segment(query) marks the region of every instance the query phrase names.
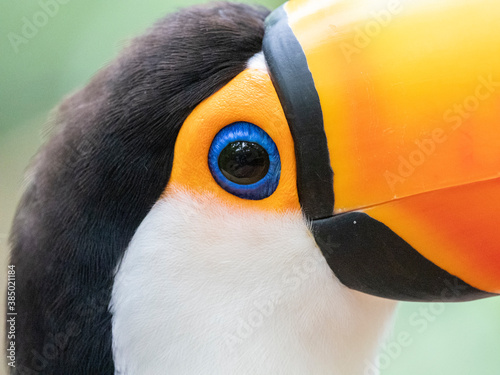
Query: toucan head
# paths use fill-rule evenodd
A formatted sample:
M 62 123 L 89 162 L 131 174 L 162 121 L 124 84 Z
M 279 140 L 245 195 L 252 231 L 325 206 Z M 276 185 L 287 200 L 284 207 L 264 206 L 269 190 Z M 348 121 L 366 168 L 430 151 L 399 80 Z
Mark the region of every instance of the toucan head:
M 256 355 L 263 361 L 269 354 L 265 341 L 280 349 L 291 370 L 286 374 L 331 373 L 327 365 L 314 359 L 318 353 L 333 359 L 328 347 L 338 347 L 337 363 L 348 352 L 370 353 L 373 349 L 351 338 L 368 337 L 376 341 L 388 307 L 384 299 L 419 301 L 466 301 L 500 294 L 500 233 L 497 229 L 500 180 L 500 56 L 496 31 L 500 8 L 493 0 L 481 0 L 481 5 L 463 1 L 291 1 L 271 13 L 259 8 L 223 3 L 186 10 L 161 20 L 143 36 L 136 39 L 115 62 L 98 74 L 89 85 L 63 102 L 56 121 L 60 127 L 35 160 L 32 178 L 19 209 L 13 229 L 13 262 L 24 277 L 19 280 L 19 361 L 37 371 L 76 373 L 163 373 L 167 362 L 174 373 L 207 373 L 201 365 L 213 360 L 213 374 L 253 373 Z M 57 332 L 67 338 L 52 359 L 42 352 Z M 271 329 L 259 331 L 255 316 L 274 322 Z M 377 325 L 352 324 L 351 319 L 366 321 L 373 316 Z M 232 357 L 217 348 L 231 342 Z M 260 344 L 243 353 L 244 344 L 254 340 Z M 280 373 L 278 368 L 268 366 L 263 373 Z M 348 364 L 339 373 L 355 373 Z M 188 353 L 192 361 L 177 361 Z
M 500 134 L 496 128 L 500 115 L 500 55 L 492 39 L 492 28 L 500 14 L 500 8 L 488 2 L 479 10 L 477 4 L 443 1 L 437 6 L 411 2 L 324 1 L 320 2 L 292 0 L 267 17 L 261 62 L 267 69 L 254 69 L 252 65 L 192 112 L 182 127 L 177 142 L 170 185 L 211 192 L 227 202 L 265 210 L 300 209 L 311 225 L 311 232 L 335 275 L 348 287 L 381 297 L 412 301 L 471 300 L 500 293 L 500 252 L 497 226 L 500 203 L 496 190 L 500 183 Z

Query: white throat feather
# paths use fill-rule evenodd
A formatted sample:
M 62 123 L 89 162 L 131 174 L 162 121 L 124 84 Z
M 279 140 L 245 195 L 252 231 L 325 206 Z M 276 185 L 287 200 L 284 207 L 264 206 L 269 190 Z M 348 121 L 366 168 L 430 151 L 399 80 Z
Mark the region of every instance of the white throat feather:
M 159 200 L 138 228 L 117 270 L 110 307 L 113 317 L 113 351 L 116 374 L 235 375 L 361 375 L 369 362 L 373 362 L 379 344 L 394 310 L 394 302 L 366 295 L 346 288 L 334 276 L 317 246 L 306 222 L 300 212 L 269 213 L 228 207 L 212 196 L 196 196 L 187 192 L 178 191 Z

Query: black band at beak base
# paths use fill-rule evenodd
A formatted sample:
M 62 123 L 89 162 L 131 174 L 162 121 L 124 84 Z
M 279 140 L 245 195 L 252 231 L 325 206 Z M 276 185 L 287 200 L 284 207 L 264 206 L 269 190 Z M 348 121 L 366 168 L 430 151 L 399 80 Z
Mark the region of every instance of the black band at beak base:
M 312 75 L 309 70 L 305 54 L 289 25 L 287 15 L 282 6 L 271 13 L 266 22 L 266 30 L 263 42 L 263 51 L 270 73 L 271 78 L 277 92 L 293 137 L 294 143 L 297 167 L 297 186 L 300 203 L 305 216 L 311 220 L 332 216 L 334 205 L 333 177 L 326 135 L 324 129 L 323 116 L 319 98 Z

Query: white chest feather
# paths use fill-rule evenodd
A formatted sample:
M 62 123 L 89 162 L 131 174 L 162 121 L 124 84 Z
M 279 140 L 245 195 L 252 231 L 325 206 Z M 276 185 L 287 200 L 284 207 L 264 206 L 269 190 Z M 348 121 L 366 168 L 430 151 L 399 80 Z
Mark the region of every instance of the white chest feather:
M 117 271 L 110 308 L 113 315 L 113 346 L 116 374 L 139 375 L 145 374 L 198 375 L 361 375 L 368 361 L 372 361 L 387 322 L 392 315 L 394 303 L 352 291 L 342 286 L 332 273 L 316 245 L 300 212 L 274 214 L 231 209 L 210 197 L 193 197 L 185 193 L 178 193 L 158 201 L 136 232 Z

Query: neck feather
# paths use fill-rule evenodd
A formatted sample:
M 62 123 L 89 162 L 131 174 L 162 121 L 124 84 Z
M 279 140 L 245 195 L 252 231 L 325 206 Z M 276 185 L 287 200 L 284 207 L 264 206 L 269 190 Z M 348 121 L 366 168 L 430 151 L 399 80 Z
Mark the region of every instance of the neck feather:
M 137 231 L 117 271 L 110 309 L 113 315 L 113 351 L 117 374 L 162 374 L 166 371 L 175 375 L 212 374 L 363 375 L 376 356 L 377 348 L 392 317 L 395 303 L 353 291 L 341 285 L 331 271 L 316 245 L 308 227 L 300 212 L 267 213 L 230 208 L 210 196 L 194 196 L 185 192 L 178 192 L 158 201 Z

